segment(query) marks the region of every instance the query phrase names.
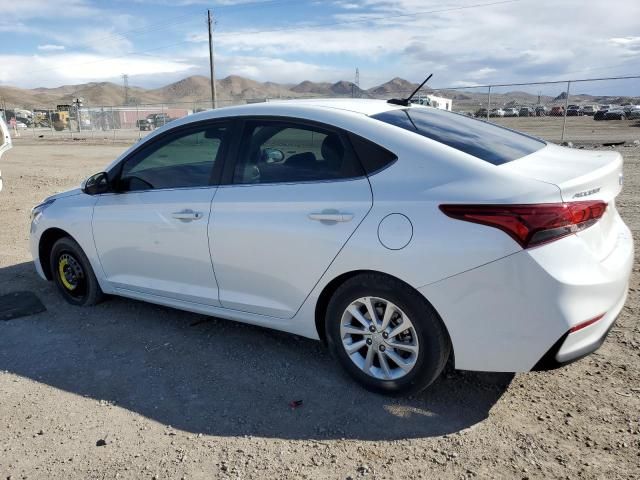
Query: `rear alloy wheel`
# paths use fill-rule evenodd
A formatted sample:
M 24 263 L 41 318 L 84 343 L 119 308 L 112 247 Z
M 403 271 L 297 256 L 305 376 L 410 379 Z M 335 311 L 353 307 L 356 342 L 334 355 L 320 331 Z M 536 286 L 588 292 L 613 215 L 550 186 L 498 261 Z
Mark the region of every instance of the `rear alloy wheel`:
M 408 394 L 415 393 L 429 386 L 441 373 L 449 357 L 451 347 L 447 331 L 437 314 L 422 295 L 403 282 L 382 274 L 368 273 L 355 276 L 348 280 L 336 290 L 329 303 L 325 322 L 328 345 L 332 353 L 340 362 L 347 372 L 366 388 L 380 393 L 395 394 Z
M 86 306 L 94 305 L 102 301 L 103 295 L 88 259 L 77 242 L 67 237 L 58 240 L 53 246 L 50 257 L 50 267 L 55 284 L 66 300 L 73 305 Z
M 416 363 L 420 347 L 415 328 L 409 317 L 398 307 L 388 300 L 374 297 L 363 297 L 352 302 L 347 308 L 343 314 L 340 326 L 340 333 L 343 347 L 354 364 L 366 374 L 381 380 L 397 380 L 409 373 Z

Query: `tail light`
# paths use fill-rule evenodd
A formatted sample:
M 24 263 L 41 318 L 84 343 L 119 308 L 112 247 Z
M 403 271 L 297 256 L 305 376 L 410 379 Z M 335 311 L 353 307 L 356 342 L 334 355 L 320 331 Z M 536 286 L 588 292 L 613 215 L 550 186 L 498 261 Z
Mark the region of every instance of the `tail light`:
M 524 248 L 531 247 L 556 240 L 589 227 L 602 217 L 606 209 L 607 203 L 600 201 L 580 201 L 576 202 L 545 204 L 490 205 L 465 205 L 453 204 L 440 206 L 441 211 L 452 218 L 494 227 L 503 231 L 509 235 Z

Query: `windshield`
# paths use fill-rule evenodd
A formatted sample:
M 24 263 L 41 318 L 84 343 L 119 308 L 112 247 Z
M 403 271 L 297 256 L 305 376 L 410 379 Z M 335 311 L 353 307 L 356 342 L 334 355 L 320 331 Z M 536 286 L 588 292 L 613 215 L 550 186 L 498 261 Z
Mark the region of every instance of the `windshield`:
M 414 132 L 495 165 L 501 165 L 532 153 L 544 147 L 546 142 L 493 124 L 435 108 L 412 107 L 405 109 L 391 110 L 371 116 L 378 120 Z

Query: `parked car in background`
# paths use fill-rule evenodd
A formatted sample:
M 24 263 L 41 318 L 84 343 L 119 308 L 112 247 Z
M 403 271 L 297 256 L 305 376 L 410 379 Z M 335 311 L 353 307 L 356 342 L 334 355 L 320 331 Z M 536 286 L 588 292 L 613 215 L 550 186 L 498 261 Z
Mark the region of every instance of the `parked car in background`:
M 594 114 L 593 119 L 596 121 L 601 121 L 605 120 L 605 116 L 608 111 L 607 109 L 600 109 Z
M 577 105 L 569 105 L 567 109 L 566 115 L 569 116 L 583 116 L 583 112 L 581 107 Z
M 550 111 L 549 114 L 551 116 L 564 116 L 565 111 L 564 106 L 553 106 Z
M 8 126 L 7 126 L 2 115 L 0 115 L 0 159 L 5 152 L 12 148 L 12 142 Z M 0 192 L 2 189 L 2 176 L 0 170 Z
M 584 115 L 592 116 L 597 112 L 598 108 L 594 105 L 584 105 L 582 109 Z
M 578 360 L 601 346 L 625 304 L 634 260 L 633 236 L 616 209 L 624 160 L 619 152 L 569 149 L 491 124 L 435 108 L 392 104 L 381 100 L 319 99 L 245 105 L 192 114 L 148 135 L 79 187 L 47 198 L 31 211 L 30 246 L 38 276 L 53 282 L 61 297 L 72 305 L 90 307 L 108 295 L 117 295 L 283 331 L 323 341 L 348 373 L 369 390 L 394 394 L 418 392 L 436 381 L 449 361 L 456 369 L 513 372 L 550 369 Z M 220 328 L 216 335 L 230 334 L 230 329 Z
M 627 119 L 627 115 L 623 108 L 619 107 L 617 108 L 611 109 L 606 112 L 604 116 L 605 121 L 606 120 L 625 120 Z
M 495 108 L 490 111 L 490 117 L 504 117 L 505 115 L 505 111 L 501 108 Z
M 540 106 L 542 105 L 535 107 L 535 115 L 539 117 L 546 116 L 548 112 L 547 108 L 544 106 Z
M 144 131 L 150 131 L 152 130 L 154 125 L 152 120 L 148 118 L 144 119 L 138 119 L 136 123 L 139 130 Z
M 504 117 L 518 117 L 519 115 L 519 110 L 516 108 L 507 108 L 505 109 L 504 110 Z
M 613 105 L 605 104 L 603 104 L 599 106 L 599 111 L 605 111 L 610 109 L 613 108 Z
M 479 108 L 475 113 L 475 117 L 478 118 L 486 118 L 488 113 L 487 109 L 485 108 Z
M 518 116 L 523 117 L 528 117 L 535 116 L 535 111 L 533 108 L 529 107 L 521 107 L 518 112 Z
M 162 114 L 155 114 L 154 117 L 154 127 L 157 128 L 162 126 L 172 121 L 173 119 L 168 115 L 164 113 L 160 113 Z
M 17 115 L 16 118 L 17 122 L 20 123 L 24 124 L 26 127 L 30 127 L 32 123 L 32 121 L 29 117 Z M 22 127 L 17 127 L 20 128 Z
M 627 118 L 630 119 L 640 119 L 640 106 L 633 106 L 627 114 Z

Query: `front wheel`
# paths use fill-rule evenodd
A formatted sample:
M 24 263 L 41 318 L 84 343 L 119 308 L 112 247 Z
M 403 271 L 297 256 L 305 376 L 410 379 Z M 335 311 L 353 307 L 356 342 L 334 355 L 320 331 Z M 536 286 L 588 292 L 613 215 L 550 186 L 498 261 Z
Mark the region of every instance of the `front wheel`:
M 79 245 L 72 238 L 64 237 L 55 242 L 52 248 L 50 258 L 50 266 L 53 278 L 56 285 L 66 301 L 74 305 L 83 306 L 89 306 L 97 304 L 102 300 L 104 295 L 99 285 L 89 261 Z
M 379 393 L 396 394 L 412 394 L 425 389 L 438 378 L 448 360 L 451 348 L 447 331 L 434 309 L 419 293 L 399 280 L 380 274 L 362 274 L 348 280 L 335 292 L 328 305 L 326 321 L 326 332 L 330 350 L 350 375 L 366 388 Z

